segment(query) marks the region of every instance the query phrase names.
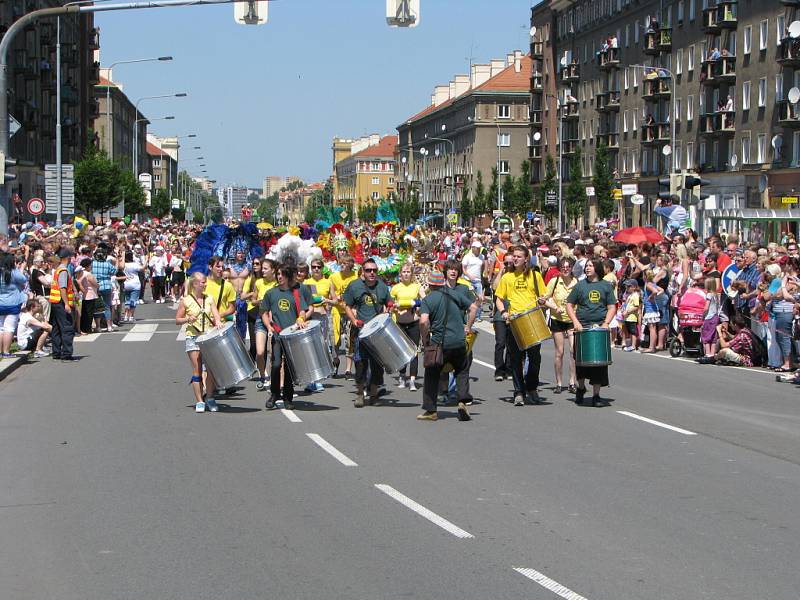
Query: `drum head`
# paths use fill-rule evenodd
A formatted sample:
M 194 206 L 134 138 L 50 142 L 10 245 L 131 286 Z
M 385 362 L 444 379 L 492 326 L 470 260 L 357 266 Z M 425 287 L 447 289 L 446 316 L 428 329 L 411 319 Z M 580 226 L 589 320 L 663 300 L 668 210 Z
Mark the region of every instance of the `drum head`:
M 379 315 L 370 321 L 361 329 L 360 336 L 366 336 L 370 335 L 374 332 L 385 327 L 387 319 L 391 319 L 391 314 L 390 316 L 388 313 Z
M 230 322 L 224 324 L 222 328 L 218 329 L 214 327 L 197 338 L 197 343 L 205 342 L 217 336 L 221 336 L 225 334 L 229 328 L 234 327 L 234 323 Z
M 307 321 L 307 325 L 304 329 L 300 329 L 297 324 L 291 326 L 282 330 L 279 335 L 282 337 L 286 337 L 292 335 L 304 335 L 308 332 L 313 331 L 315 327 L 320 327 L 320 322 L 315 320 Z

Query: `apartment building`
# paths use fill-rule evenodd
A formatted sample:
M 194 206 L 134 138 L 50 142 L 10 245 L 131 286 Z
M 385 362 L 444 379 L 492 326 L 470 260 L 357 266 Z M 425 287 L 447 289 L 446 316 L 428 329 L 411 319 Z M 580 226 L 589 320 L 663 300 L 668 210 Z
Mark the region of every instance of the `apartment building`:
M 415 193 L 425 214 L 443 214 L 453 208 L 458 209 L 462 194 L 474 194 L 477 175 L 480 171 L 485 188 L 490 187 L 492 168 L 497 168 L 501 186 L 503 176 L 520 174 L 522 162 L 529 158 L 529 130 L 530 124 L 529 107 L 532 58 L 517 50 L 503 59 L 492 60 L 489 64 L 472 64 L 470 75 L 457 75 L 448 84 L 435 86 L 430 105 L 397 126 L 399 137 L 398 189 L 402 197 Z
M 334 185 L 334 202 L 341 206 L 351 206 L 355 215 L 362 204 L 392 196 L 396 190 L 395 175 L 396 153 L 398 140 L 397 136 L 391 135 L 381 136 L 375 134 L 356 140 L 334 139 L 333 147 L 335 164 L 333 181 Z
M 150 167 L 147 146 L 147 127 L 150 123 L 141 112 L 137 111 L 133 103 L 124 92 L 122 84 L 113 81 L 111 69 L 102 69 L 99 81 L 94 87 L 94 97 L 98 106 L 98 111 L 93 121 L 93 126 L 99 147 L 106 152 L 107 156 L 119 164 L 122 169 L 132 170 L 134 158 L 134 140 L 137 139 L 138 147 L 137 156 L 138 172 L 149 172 Z M 134 127 L 138 128 L 138 138 L 134 133 Z
M 291 225 L 300 225 L 305 219 L 305 212 L 314 192 L 324 190 L 325 184 L 321 183 L 313 183 L 292 191 L 287 191 L 279 192 L 278 207 L 278 216 L 284 219 L 288 219 L 287 223 Z
M 171 198 L 177 197 L 178 173 L 177 150 L 169 147 L 169 142 L 175 138 L 164 138 L 163 143 L 162 140 L 149 134 L 146 143 L 146 150 L 149 162 L 148 172 L 152 173 L 152 184 L 154 190 L 163 189 L 168 190 Z
M 531 80 L 531 136 L 539 141 L 531 145 L 533 183 L 541 181 L 546 154 L 570 159 L 580 147 L 584 176 L 592 176 L 596 151 L 601 143 L 608 148 L 617 177 L 626 193 L 622 212 L 625 224 L 653 223 L 652 211 L 659 188 L 657 178 L 671 172 L 699 172 L 710 184 L 703 189 L 711 198 L 691 209 L 694 227 L 746 228 L 756 220 L 772 220 L 776 230 L 789 214 L 781 211 L 798 205 L 785 202 L 800 193 L 797 168 L 800 164 L 800 112 L 790 99 L 800 84 L 800 27 L 800 0 L 760 2 L 727 0 L 620 0 L 602 1 L 545 0 L 531 10 L 531 24 L 537 28 L 531 43 L 534 62 Z M 634 191 L 645 197 L 641 208 L 629 202 Z M 589 221 L 596 217 L 594 198 L 590 198 Z
M 218 189 L 218 196 L 220 204 L 223 208 L 226 217 L 236 218 L 240 218 L 242 208 L 247 202 L 248 190 L 246 186 L 230 185 Z
M 286 184 L 286 179 L 281 176 L 268 176 L 264 178 L 262 186 L 262 194 L 264 198 L 268 198 L 274 193 L 279 192 Z
M 9 113 L 21 126 L 10 139 L 9 155 L 18 160 L 18 166 L 12 170 L 18 177 L 11 185 L 10 193 L 19 194 L 24 201 L 35 196 L 44 197 L 44 164 L 55 163 L 56 106 L 56 19 L 45 19 L 29 25 L 16 35 L 8 53 L 7 79 Z M 61 48 L 62 160 L 66 163 L 78 160 L 83 154 L 93 119 L 99 110 L 91 88 L 99 81 L 99 64 L 95 55 L 99 47 L 99 31 L 94 27 L 92 14 L 67 15 L 61 18 Z M 12 23 L 31 11 L 60 4 L 51 0 L 3 0 L 0 4 L 0 36 L 4 35 Z

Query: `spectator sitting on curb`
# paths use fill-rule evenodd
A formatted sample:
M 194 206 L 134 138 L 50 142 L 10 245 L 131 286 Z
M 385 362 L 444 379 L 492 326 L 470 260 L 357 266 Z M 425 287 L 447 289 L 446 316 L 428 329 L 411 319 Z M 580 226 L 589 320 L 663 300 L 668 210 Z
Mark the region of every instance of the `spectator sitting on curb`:
M 36 299 L 32 299 L 27 301 L 20 314 L 17 329 L 17 343 L 21 351 L 34 351 L 34 357 L 41 358 L 46 356 L 50 353 L 43 350 L 52 327 L 47 321 L 42 320 L 42 307 Z

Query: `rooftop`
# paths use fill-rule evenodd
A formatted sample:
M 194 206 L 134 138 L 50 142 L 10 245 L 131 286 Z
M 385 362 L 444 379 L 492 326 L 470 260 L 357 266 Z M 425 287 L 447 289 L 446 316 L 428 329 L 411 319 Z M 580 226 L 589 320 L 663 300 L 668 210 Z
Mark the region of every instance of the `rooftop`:
M 379 143 L 369 147 L 351 156 L 360 158 L 375 157 L 394 157 L 395 151 L 398 144 L 398 136 L 394 135 L 390 135 L 382 138 Z

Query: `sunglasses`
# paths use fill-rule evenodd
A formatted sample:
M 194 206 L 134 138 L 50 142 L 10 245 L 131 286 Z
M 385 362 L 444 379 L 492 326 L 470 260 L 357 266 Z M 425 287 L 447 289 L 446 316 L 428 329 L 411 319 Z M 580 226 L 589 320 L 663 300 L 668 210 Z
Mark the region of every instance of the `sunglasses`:
M 311 265 L 311 269 L 321 269 L 323 268 L 322 265 Z
M 377 269 L 375 268 L 365 268 L 362 270 L 366 273 L 372 273 L 377 271 Z

